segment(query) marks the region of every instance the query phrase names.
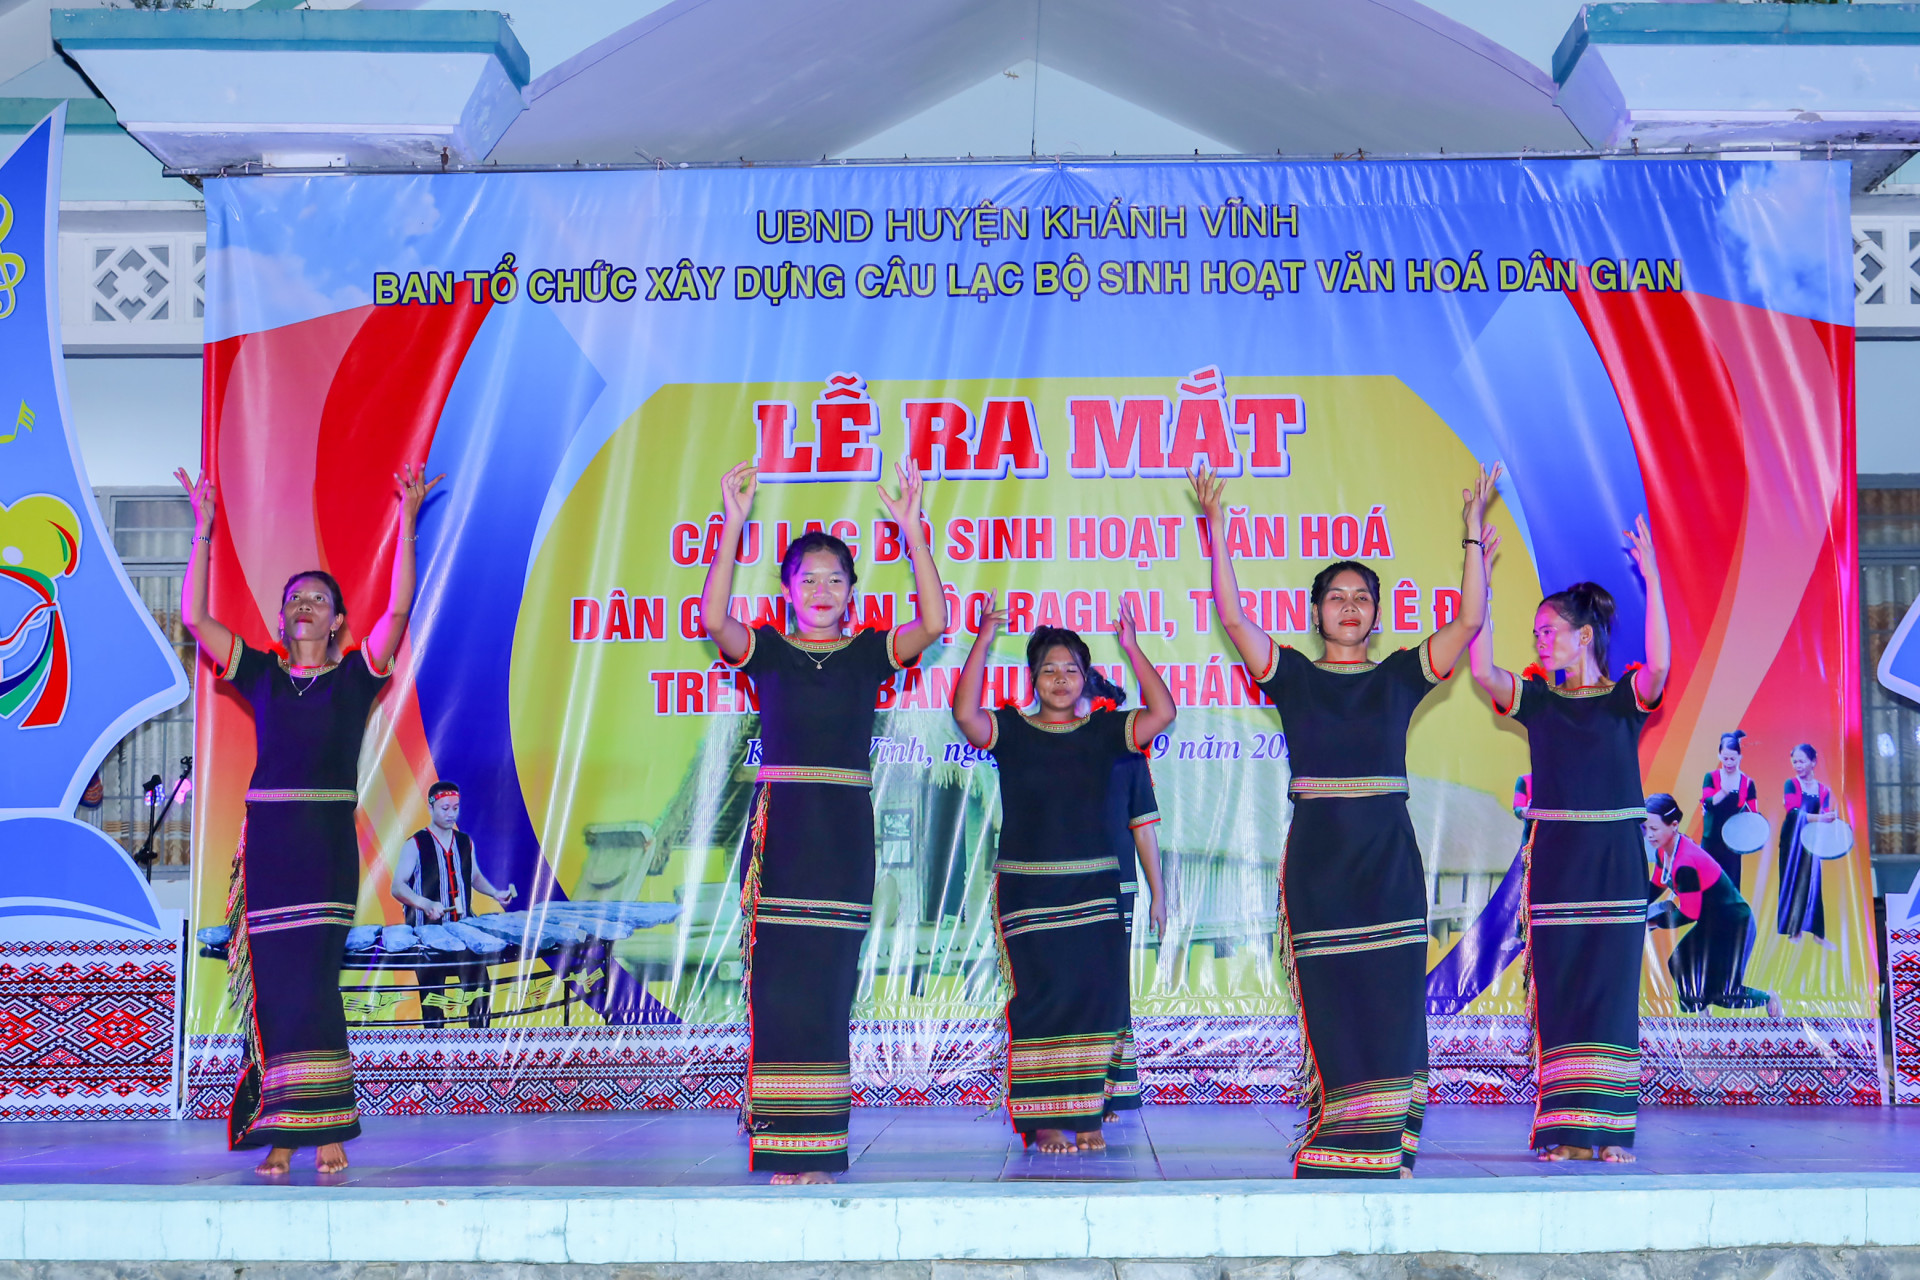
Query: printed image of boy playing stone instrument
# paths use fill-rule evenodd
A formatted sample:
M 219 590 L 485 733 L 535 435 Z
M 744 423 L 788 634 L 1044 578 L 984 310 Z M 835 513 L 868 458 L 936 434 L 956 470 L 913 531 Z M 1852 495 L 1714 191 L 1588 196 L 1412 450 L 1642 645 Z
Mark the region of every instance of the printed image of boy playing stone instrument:
M 508 907 L 517 895 L 515 886 L 494 887 L 475 862 L 473 837 L 458 828 L 461 795 L 457 784 L 444 780 L 434 783 L 428 791 L 430 825 L 414 834 L 401 849 L 393 874 L 392 894 L 405 910 L 406 923 L 416 928 L 462 921 L 473 915 L 472 894 L 476 890 Z M 426 986 L 452 985 L 456 992 L 479 992 L 466 1006 L 465 1017 L 469 1027 L 487 1026 L 489 973 L 484 960 L 448 966 L 439 982 L 422 982 L 422 1019 L 428 1027 L 443 1025 L 449 995 L 436 990 L 429 995 Z

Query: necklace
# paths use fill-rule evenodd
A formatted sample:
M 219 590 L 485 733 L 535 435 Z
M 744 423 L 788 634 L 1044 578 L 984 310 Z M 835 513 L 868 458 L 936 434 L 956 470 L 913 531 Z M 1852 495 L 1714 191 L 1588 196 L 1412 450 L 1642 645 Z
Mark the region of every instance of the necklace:
M 313 674 L 308 677 L 304 686 L 299 683 L 295 672 L 298 668 L 289 663 L 286 669 L 289 676 L 289 683 L 294 687 L 297 697 L 303 697 L 305 692 L 311 689 L 320 677 L 332 668 L 329 664 L 313 669 Z
M 817 671 L 823 670 L 825 662 L 836 653 L 847 646 L 845 639 L 833 641 L 810 641 L 803 637 L 795 637 L 794 646 L 813 663 Z M 809 645 L 820 645 L 824 647 L 823 655 L 816 657 L 809 649 Z

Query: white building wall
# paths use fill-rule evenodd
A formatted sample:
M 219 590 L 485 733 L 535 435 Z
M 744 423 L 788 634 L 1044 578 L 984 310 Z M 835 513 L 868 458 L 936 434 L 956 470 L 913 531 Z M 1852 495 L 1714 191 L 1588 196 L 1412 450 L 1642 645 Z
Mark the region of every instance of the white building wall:
M 1860 474 L 1920 474 L 1920 339 L 1862 340 L 1856 343 L 1857 464 Z
M 172 470 L 184 466 L 191 472 L 197 470 L 200 454 L 202 360 L 196 357 L 69 357 L 66 361 L 70 406 L 88 479 L 96 487 L 173 485 Z

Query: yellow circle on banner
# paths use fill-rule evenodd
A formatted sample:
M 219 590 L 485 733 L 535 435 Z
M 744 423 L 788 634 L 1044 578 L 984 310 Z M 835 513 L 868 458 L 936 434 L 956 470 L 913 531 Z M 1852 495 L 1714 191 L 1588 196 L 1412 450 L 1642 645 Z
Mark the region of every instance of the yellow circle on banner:
M 714 810 L 745 732 L 737 684 L 696 631 L 708 518 L 718 512 L 720 474 L 757 449 L 756 404 L 793 405 L 796 444 L 808 444 L 823 383 L 663 386 L 609 438 L 569 492 L 536 556 L 514 637 L 511 707 L 515 756 L 536 832 L 569 893 L 652 898 L 725 878 L 732 853 L 695 828 Z M 1071 397 L 1177 397 L 1176 379 L 1079 379 L 875 382 L 868 387 L 888 479 L 905 450 L 904 403 L 939 399 L 965 406 L 980 432 L 989 399 L 1029 400 L 1047 461 L 1045 478 L 929 479 L 925 501 L 942 579 L 965 609 L 974 593 L 1087 594 L 1081 612 L 1109 619 L 1129 592 L 1158 627 L 1142 644 L 1155 663 L 1192 664 L 1193 697 L 1154 766 L 1166 844 L 1188 829 L 1212 831 L 1257 879 L 1278 862 L 1285 822 L 1283 763 L 1255 757 L 1281 728 L 1271 707 L 1199 704 L 1209 691 L 1232 690 L 1235 655 L 1207 608 L 1208 574 L 1187 479 L 1074 476 Z M 1416 645 L 1435 627 L 1436 592 L 1461 583 L 1461 497 L 1477 463 L 1448 425 L 1397 377 L 1232 378 L 1228 396 L 1300 396 L 1307 430 L 1287 437 L 1290 475 L 1229 479 L 1228 504 L 1284 529 L 1284 556 L 1265 538 L 1238 566 L 1242 591 L 1266 593 L 1259 606 L 1280 641 L 1319 655 L 1298 605 L 1317 571 L 1352 543 L 1333 543 L 1334 521 L 1352 536 L 1377 508 L 1392 554 L 1365 556 L 1382 578 L 1381 626 L 1373 656 Z M 1464 654 L 1457 673 L 1416 715 L 1407 753 L 1415 821 L 1432 875 L 1497 880 L 1519 844 L 1510 791 L 1527 766 L 1526 738 L 1467 685 Z M 890 597 L 895 623 L 914 617 L 907 562 L 875 563 L 877 523 L 886 519 L 871 482 L 763 483 L 753 511 L 761 543 L 732 586 L 750 614 L 776 610 L 778 526 L 851 524 L 860 592 Z M 1507 534 L 1494 582 L 1501 651 L 1517 667 L 1540 590 L 1511 514 L 1498 507 L 1490 518 Z M 941 768 L 958 738 L 943 708 L 881 715 L 874 732 L 918 739 L 928 767 Z M 1011 558 L 980 560 L 981 522 L 1051 518 L 1050 540 L 1022 527 L 998 549 Z M 1124 524 L 1123 558 L 1103 559 L 1101 538 L 1074 539 L 1074 520 Z M 922 661 L 950 677 L 971 640 L 964 628 Z M 1023 663 L 1025 635 L 1000 639 L 995 664 Z M 1088 636 L 1097 665 L 1124 661 L 1111 637 Z M 1327 529 L 1325 552 L 1303 557 L 1306 527 Z

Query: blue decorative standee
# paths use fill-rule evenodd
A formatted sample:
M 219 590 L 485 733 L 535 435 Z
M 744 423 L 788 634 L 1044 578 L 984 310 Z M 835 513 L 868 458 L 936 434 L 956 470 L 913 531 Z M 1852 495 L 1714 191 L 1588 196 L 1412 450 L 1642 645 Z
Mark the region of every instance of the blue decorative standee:
M 1916 600 L 1898 626 L 1886 647 L 1877 668 L 1877 676 L 1883 686 L 1911 700 L 1920 702 L 1920 600 Z
M 181 702 L 189 691 L 186 675 L 130 584 L 98 514 L 71 429 L 58 316 L 57 231 L 64 105 L 34 129 L 0 165 L 0 1022 L 15 1030 L 0 1040 L 0 1119 L 166 1115 L 175 1108 L 174 1029 L 181 955 L 179 923 L 162 915 L 144 878 L 123 849 L 72 814 L 85 785 L 108 751 L 138 723 Z

